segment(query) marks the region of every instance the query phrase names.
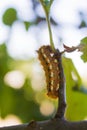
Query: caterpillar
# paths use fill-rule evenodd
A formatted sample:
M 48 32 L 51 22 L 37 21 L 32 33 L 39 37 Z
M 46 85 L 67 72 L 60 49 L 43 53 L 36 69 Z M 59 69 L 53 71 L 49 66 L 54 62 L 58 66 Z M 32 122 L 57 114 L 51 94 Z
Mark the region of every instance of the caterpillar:
M 41 62 L 42 65 L 45 72 L 46 77 L 47 89 L 47 95 L 52 98 L 57 98 L 58 97 L 58 93 L 60 78 L 59 73 L 60 73 L 58 65 L 59 64 L 58 61 L 58 55 L 56 55 L 56 53 L 52 50 L 51 46 L 47 45 L 48 46 L 43 45 L 45 46 L 40 47 L 38 51 L 37 50 L 38 54 L 38 57 Z

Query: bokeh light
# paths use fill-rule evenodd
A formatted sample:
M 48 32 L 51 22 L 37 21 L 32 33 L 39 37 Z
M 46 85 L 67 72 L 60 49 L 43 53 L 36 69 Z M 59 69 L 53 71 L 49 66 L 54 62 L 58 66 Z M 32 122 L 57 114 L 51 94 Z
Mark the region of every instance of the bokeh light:
M 40 112 L 45 116 L 49 116 L 50 115 L 54 112 L 55 108 L 53 104 L 52 103 L 52 102 L 47 101 L 43 101 L 41 104 L 40 108 Z
M 11 87 L 17 89 L 21 88 L 24 84 L 25 80 L 25 76 L 24 75 L 21 71 L 17 70 L 13 70 L 15 71 L 11 71 L 6 74 L 4 78 L 5 83 Z
M 37 63 L 33 65 L 32 71 L 32 75 L 31 73 L 32 76 L 31 78 L 32 88 L 36 91 L 40 91 L 44 89 L 44 86 L 46 86 L 45 75 L 45 74 L 41 66 L 40 65 L 38 61 Z
M 17 125 L 23 123 L 21 121 L 17 116 L 13 115 L 9 115 L 5 117 L 5 119 L 0 118 L 0 127 L 6 126 Z

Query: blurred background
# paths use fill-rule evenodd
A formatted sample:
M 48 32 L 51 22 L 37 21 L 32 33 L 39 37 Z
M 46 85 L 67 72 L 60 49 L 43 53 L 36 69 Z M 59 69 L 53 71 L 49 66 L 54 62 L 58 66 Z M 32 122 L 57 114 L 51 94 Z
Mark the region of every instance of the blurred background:
M 54 100 L 47 97 L 46 92 L 46 85 L 44 72 L 38 60 L 36 50 L 42 45 L 49 45 L 49 37 L 47 25 L 44 12 L 38 0 L 20 0 L 22 1 L 14 0 L 1 0 L 0 3 L 0 126 L 14 125 L 27 122 L 31 120 L 44 120 L 48 119 L 54 115 L 56 111 L 57 105 L 57 100 Z M 54 0 L 51 9 L 51 13 L 50 11 L 52 29 L 53 37 L 56 48 L 59 48 L 62 52 L 63 48 L 63 43 L 69 46 L 75 46 L 79 44 L 81 39 L 87 36 L 87 0 Z M 87 117 L 87 97 L 86 93 L 87 81 L 86 79 L 87 75 L 87 63 L 83 63 L 83 62 L 80 58 L 81 53 L 75 52 L 69 54 L 65 53 L 66 57 L 71 58 L 81 78 L 81 83 L 85 88 L 84 92 L 80 91 L 75 91 L 75 85 L 73 90 L 72 86 L 77 84 L 72 83 L 68 83 L 66 87 L 67 87 L 67 104 L 66 118 L 69 120 L 85 120 Z M 67 63 L 69 62 L 68 60 L 65 67 L 68 68 Z M 72 80 L 73 73 L 71 78 Z M 74 79 L 76 78 L 74 75 Z

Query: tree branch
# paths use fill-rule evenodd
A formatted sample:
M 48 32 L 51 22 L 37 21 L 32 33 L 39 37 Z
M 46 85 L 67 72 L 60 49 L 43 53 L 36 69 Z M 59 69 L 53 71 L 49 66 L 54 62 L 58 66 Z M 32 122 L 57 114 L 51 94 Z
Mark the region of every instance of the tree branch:
M 15 126 L 4 127 L 0 128 L 0 130 L 87 130 L 87 121 L 74 122 L 70 122 L 63 119 L 57 118 L 56 119 L 48 120 L 49 121 L 35 122 L 36 121 L 31 122 L 28 124 L 19 125 Z
M 65 110 L 66 106 L 66 102 L 65 89 L 65 79 L 62 65 L 61 53 L 58 51 L 60 50 L 56 50 L 55 54 L 58 60 L 58 67 L 60 72 L 59 73 L 60 80 L 58 94 L 58 100 L 59 98 L 58 103 L 58 107 L 57 112 L 55 116 L 55 118 L 64 118 Z

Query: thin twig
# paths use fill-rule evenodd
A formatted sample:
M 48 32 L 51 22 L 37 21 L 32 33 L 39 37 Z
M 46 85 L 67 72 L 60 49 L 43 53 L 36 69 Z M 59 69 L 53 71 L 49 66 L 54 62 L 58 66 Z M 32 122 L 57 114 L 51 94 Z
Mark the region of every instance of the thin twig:
M 60 54 L 59 50 L 56 50 L 56 54 L 58 58 L 58 64 L 59 62 L 58 66 L 60 73 L 59 74 L 60 80 L 58 94 L 58 107 L 57 112 L 55 116 L 55 118 L 64 118 L 65 111 L 66 105 L 66 98 L 65 93 L 66 95 L 65 90 L 65 79 L 62 65 L 61 52 Z
M 63 45 L 65 49 L 61 52 L 62 55 L 65 51 L 66 52 L 70 53 L 76 50 L 79 50 L 79 46 L 74 46 L 70 47 L 65 45 L 64 43 Z

